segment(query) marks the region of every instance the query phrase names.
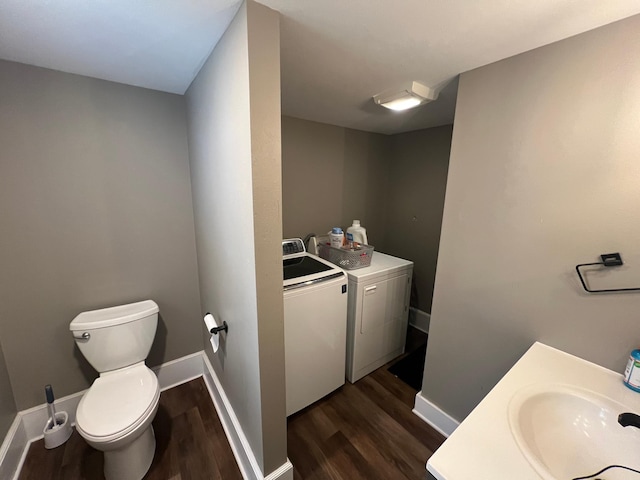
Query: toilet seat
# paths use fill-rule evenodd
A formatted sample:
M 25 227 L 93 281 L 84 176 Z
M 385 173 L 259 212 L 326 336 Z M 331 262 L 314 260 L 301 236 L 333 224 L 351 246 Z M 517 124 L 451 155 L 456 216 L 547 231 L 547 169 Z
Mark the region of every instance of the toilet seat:
M 84 438 L 89 441 L 105 443 L 114 441 L 125 436 L 133 431 L 148 419 L 149 415 L 155 414 L 160 394 L 159 384 L 156 375 L 141 361 L 135 365 L 114 371 L 103 373 L 93 384 L 80 401 L 76 415 L 76 427 Z

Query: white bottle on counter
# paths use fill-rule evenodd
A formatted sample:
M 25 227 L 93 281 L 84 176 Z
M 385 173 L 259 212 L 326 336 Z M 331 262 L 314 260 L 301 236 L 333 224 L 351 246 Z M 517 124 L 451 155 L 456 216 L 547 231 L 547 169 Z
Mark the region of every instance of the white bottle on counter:
M 366 229 L 360 225 L 360 220 L 353 220 L 353 224 L 347 228 L 347 235 L 351 234 L 353 241 L 362 244 L 368 245 L 368 241 L 366 231 Z
M 330 236 L 330 242 L 331 246 L 337 248 L 341 248 L 343 244 L 344 238 L 344 233 L 340 227 L 334 227 L 329 234 Z

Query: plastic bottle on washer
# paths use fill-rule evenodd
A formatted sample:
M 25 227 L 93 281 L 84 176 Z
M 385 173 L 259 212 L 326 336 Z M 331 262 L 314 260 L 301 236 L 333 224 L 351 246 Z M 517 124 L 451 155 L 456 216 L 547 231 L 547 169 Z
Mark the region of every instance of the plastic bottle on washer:
M 347 228 L 347 237 L 352 236 L 352 240 L 357 243 L 362 244 L 368 245 L 368 241 L 366 231 L 366 229 L 360 225 L 360 220 L 353 220 L 353 224 Z
M 333 227 L 330 233 L 330 243 L 332 247 L 337 248 L 341 248 L 344 240 L 344 233 L 340 227 Z

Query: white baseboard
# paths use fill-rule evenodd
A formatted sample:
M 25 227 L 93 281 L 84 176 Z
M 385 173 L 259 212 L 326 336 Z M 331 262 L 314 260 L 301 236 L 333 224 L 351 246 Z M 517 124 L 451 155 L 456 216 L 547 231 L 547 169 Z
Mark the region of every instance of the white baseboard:
M 160 386 L 162 392 L 179 385 L 186 383 L 203 375 L 204 372 L 202 359 L 204 352 L 200 351 L 165 363 L 159 366 L 151 368 L 156 373 Z
M 263 479 L 265 480 L 293 480 L 294 476 L 293 475 L 293 466 L 288 458 L 287 461 L 277 469 L 270 474 Z
M 12 425 L 4 440 L 3 445 L 0 449 L 0 478 L 12 478 L 17 479 L 25 459 L 29 446 L 32 442 L 43 438 L 43 431 L 49 417 L 46 403 L 29 409 L 18 412 Z M 68 413 L 70 422 L 75 424 L 75 416 L 78 404 L 85 390 L 56 400 L 55 405 L 58 412 L 64 411 Z
M 449 437 L 458 426 L 459 422 L 434 404 L 422 396 L 422 392 L 421 391 L 416 394 L 414 408 L 412 412 L 439 432 L 446 437 Z
M 26 436 L 29 442 L 35 441 L 44 438 L 43 430 L 49 418 L 47 404 L 45 403 L 17 413 L 22 417 L 22 422 Z M 86 390 L 72 394 L 55 400 L 54 404 L 57 412 L 67 412 L 71 425 L 75 424 L 76 411 L 79 403 Z
M 203 376 L 206 385 L 244 478 L 250 480 L 293 480 L 293 466 L 289 460 L 268 476 L 264 477 L 252 450 L 218 379 L 204 351 L 200 351 L 163 364 L 152 369 L 156 373 L 162 391 L 169 389 L 197 378 Z M 46 403 L 17 413 L 16 417 L 0 448 L 0 479 L 17 479 L 27 454 L 30 443 L 43 438 L 43 430 L 48 418 L 48 409 Z M 75 423 L 77 406 L 86 390 L 55 400 L 56 411 L 66 411 L 73 425 Z
M 169 389 L 199 377 L 203 375 L 202 352 L 197 352 L 152 368 L 157 376 L 161 391 Z M 43 430 L 49 417 L 47 404 L 45 403 L 20 412 L 28 441 L 35 441 L 44 437 Z M 77 407 L 86 390 L 55 400 L 56 411 L 64 411 L 68 413 L 71 424 L 75 425 Z
M 23 463 L 28 442 L 21 420 L 20 414 L 17 414 L 0 448 L 0 478 L 7 479 L 16 477 Z
M 251 480 L 293 480 L 293 466 L 288 459 L 284 464 L 269 475 L 264 477 L 257 460 L 246 437 L 214 369 L 203 351 L 202 359 L 204 366 L 204 380 L 217 412 L 228 440 L 244 479 Z
M 413 307 L 409 307 L 409 324 L 425 333 L 429 334 L 430 320 L 430 314 L 428 313 Z
M 15 419 L 0 448 L 0 479 L 17 478 L 27 453 L 30 443 L 43 438 L 43 431 L 49 417 L 47 404 L 46 403 L 18 412 Z M 152 369 L 156 373 L 162 391 L 187 382 L 203 375 L 203 366 L 202 357 L 205 353 L 201 351 L 166 363 Z M 75 425 L 77 407 L 86 390 L 84 390 L 55 400 L 56 411 L 67 411 L 71 425 Z

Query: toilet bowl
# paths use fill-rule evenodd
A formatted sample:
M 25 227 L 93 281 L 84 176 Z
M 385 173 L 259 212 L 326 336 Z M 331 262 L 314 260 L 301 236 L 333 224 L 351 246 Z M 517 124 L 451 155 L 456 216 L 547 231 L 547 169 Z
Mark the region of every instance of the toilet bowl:
M 155 450 L 155 437 L 151 423 L 157 411 L 160 394 L 158 381 L 154 373 L 141 362 L 134 366 L 105 374 L 97 379 L 79 403 L 76 415 L 76 427 L 80 435 L 94 448 L 104 452 L 105 478 L 132 479 L 141 479 L 151 465 Z
M 152 422 L 157 411 L 160 394 L 159 384 L 156 376 L 144 363 L 154 338 L 157 325 L 158 306 L 149 300 L 144 302 L 81 313 L 71 323 L 70 328 L 81 352 L 100 374 L 80 401 L 76 414 L 76 429 L 89 445 L 104 453 L 104 473 L 106 480 L 139 480 L 143 478 L 152 463 L 156 445 Z

